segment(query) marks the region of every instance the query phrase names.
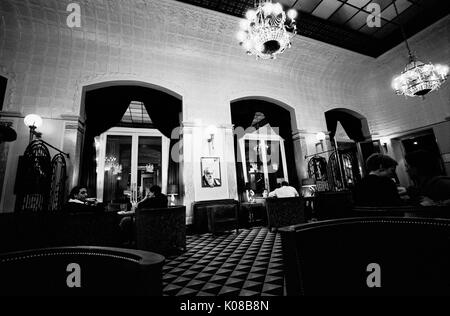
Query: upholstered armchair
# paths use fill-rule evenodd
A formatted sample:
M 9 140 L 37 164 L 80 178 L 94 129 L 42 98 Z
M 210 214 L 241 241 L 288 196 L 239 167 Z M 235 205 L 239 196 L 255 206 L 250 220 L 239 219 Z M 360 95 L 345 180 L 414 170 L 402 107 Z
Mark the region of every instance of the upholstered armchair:
M 162 296 L 162 268 L 165 258 L 159 254 L 143 251 L 117 248 L 78 246 L 71 247 L 45 248 L 0 254 L 0 295 L 65 295 L 69 296 L 88 295 L 139 295 Z
M 306 222 L 304 208 L 304 200 L 300 197 L 294 197 L 290 198 L 266 198 L 266 209 L 267 213 L 268 225 L 269 229 L 277 229 L 280 227 L 304 223 Z
M 161 208 L 137 209 L 136 214 L 136 232 L 137 248 L 140 249 L 160 253 L 166 255 L 170 255 L 175 254 L 186 249 L 186 210 L 185 206 L 174 206 L 176 207 Z
M 386 217 L 374 217 L 351 218 L 323 221 L 280 228 L 284 261 L 287 295 L 450 295 L 450 220 L 436 219 Z

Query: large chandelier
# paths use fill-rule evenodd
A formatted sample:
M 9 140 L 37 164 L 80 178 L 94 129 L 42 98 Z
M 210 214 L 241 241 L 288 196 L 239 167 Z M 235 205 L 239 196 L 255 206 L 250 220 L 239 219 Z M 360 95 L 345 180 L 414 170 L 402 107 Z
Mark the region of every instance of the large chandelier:
M 449 71 L 449 67 L 445 65 L 440 65 L 438 64 L 434 65 L 430 63 L 426 64 L 418 60 L 411 52 L 405 33 L 401 24 L 400 26 L 404 39 L 409 55 L 409 62 L 406 66 L 403 72 L 392 80 L 392 87 L 398 95 L 403 95 L 412 97 L 417 96 L 422 96 L 422 97 L 428 93 L 437 89 L 444 83 L 447 78 Z M 393 4 L 398 18 L 398 13 L 396 4 L 394 0 Z
M 268 59 L 274 59 L 277 55 L 282 53 L 286 48 L 291 46 L 291 39 L 296 33 L 296 24 L 295 20 L 297 13 L 295 9 L 290 9 L 286 15 L 280 3 L 273 4 L 271 0 L 259 0 L 256 7 L 256 1 L 255 4 L 256 10 L 249 10 L 246 14 L 246 19 L 241 22 L 241 29 L 237 36 L 241 44 L 246 50 L 248 55 L 256 55 L 257 58 Z

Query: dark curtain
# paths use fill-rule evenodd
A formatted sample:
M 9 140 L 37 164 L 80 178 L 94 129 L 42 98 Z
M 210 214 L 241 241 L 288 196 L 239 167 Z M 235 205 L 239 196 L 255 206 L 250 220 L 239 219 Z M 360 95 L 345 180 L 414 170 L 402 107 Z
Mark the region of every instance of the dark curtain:
M 96 188 L 96 174 L 95 149 L 94 138 L 115 126 L 119 123 L 127 109 L 131 101 L 139 101 L 144 103 L 147 111 L 156 128 L 165 136 L 170 138 L 173 129 L 180 126 L 180 115 L 182 106 L 180 100 L 164 92 L 145 87 L 135 86 L 110 86 L 112 87 L 101 88 L 87 92 L 85 100 L 86 114 L 86 129 L 84 143 L 81 173 L 81 183 L 95 192 Z M 169 160 L 169 174 L 177 174 L 178 179 L 179 164 L 174 162 L 170 163 L 171 159 Z M 171 181 L 178 180 L 173 177 Z
M 333 139 L 335 135 L 337 127 L 337 122 L 339 121 L 344 129 L 349 138 L 356 142 L 360 142 L 365 140 L 362 129 L 362 124 L 361 119 L 347 112 L 340 110 L 332 110 L 325 113 L 326 122 L 328 131 L 330 131 L 330 139 Z
M 244 130 L 251 126 L 256 112 L 264 113 L 265 119 L 260 126 L 264 125 L 264 123 L 269 123 L 272 128 L 279 128 L 279 134 L 284 140 L 287 167 L 290 183 L 293 187 L 298 187 L 298 180 L 296 171 L 292 137 L 291 119 L 290 112 L 273 103 L 261 100 L 244 100 L 231 103 L 231 108 L 232 122 L 236 128 L 240 127 L 244 128 Z M 238 190 L 241 189 L 240 194 L 245 190 L 245 186 L 241 163 L 236 163 L 236 169 L 238 185 Z M 237 137 L 235 137 L 235 156 L 238 152 L 237 147 Z M 236 155 L 235 159 L 238 161 Z
M 96 155 L 94 138 L 116 125 L 120 121 L 127 109 L 131 100 L 130 94 L 122 93 L 121 87 L 106 87 L 86 92 L 85 100 L 86 116 L 86 126 L 82 158 L 83 156 L 81 170 L 80 183 L 89 189 L 91 195 L 95 193 L 96 189 Z

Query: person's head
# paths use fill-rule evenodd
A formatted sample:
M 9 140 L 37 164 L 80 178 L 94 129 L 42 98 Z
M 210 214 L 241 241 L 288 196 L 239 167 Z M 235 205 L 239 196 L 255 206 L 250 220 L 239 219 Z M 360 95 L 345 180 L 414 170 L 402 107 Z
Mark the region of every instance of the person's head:
M 281 184 L 281 186 L 289 186 L 289 183 L 286 181 L 282 181 Z
M 443 174 L 439 158 L 436 154 L 423 150 L 418 150 L 413 152 L 407 153 L 405 156 L 405 162 L 406 170 L 408 174 L 413 181 L 421 179 L 424 179 Z
M 374 174 L 378 176 L 391 178 L 395 176 L 395 171 L 398 164 L 395 160 L 387 155 L 382 154 L 378 153 L 373 153 L 375 154 L 370 155 L 366 161 L 366 166 L 370 174 Z
M 150 187 L 150 192 L 151 196 L 153 196 L 161 194 L 161 187 L 160 187 L 157 185 L 152 185 L 154 186 Z
M 212 169 L 210 167 L 206 167 L 204 170 L 204 175 L 207 180 L 212 180 L 213 178 L 213 173 L 214 173 Z
M 81 201 L 85 201 L 88 195 L 86 187 L 80 186 L 76 186 L 74 187 L 73 187 L 69 195 L 69 198 L 72 199 L 77 199 Z

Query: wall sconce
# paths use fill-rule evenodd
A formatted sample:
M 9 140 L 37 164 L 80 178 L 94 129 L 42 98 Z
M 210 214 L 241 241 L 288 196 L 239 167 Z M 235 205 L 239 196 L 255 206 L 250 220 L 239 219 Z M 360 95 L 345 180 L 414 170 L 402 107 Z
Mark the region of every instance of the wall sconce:
M 326 137 L 325 133 L 321 132 L 318 132 L 316 135 L 316 141 L 317 139 L 318 143 L 316 143 L 316 148 L 319 143 L 321 146 L 321 151 L 325 150 L 324 149 L 323 146 L 323 142 L 326 138 Z M 317 150 L 316 151 L 317 153 Z
M 210 146 L 210 151 L 213 150 L 214 150 L 214 139 L 216 132 L 217 134 L 217 129 L 215 126 L 211 125 L 212 126 L 208 126 L 205 132 L 206 136 L 207 136 L 207 140 Z
M 43 122 L 41 117 L 39 115 L 33 114 L 29 114 L 24 118 L 24 122 L 27 127 L 29 127 L 30 131 L 30 135 L 29 140 L 30 144 L 33 140 L 33 136 L 35 135 L 38 137 L 42 136 L 41 135 L 41 134 L 36 132 L 36 129 L 40 127 L 41 126 Z

